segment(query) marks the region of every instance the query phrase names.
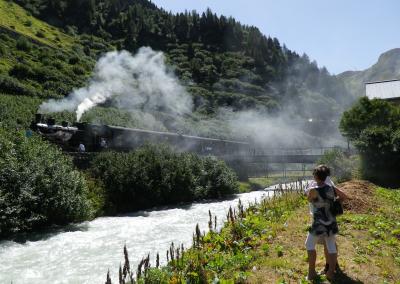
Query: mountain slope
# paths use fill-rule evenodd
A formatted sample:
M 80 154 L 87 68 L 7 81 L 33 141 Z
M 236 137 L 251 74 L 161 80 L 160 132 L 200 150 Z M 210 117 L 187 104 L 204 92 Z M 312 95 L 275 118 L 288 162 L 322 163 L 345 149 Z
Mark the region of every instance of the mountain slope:
M 324 68 L 320 69 L 315 61 L 311 63 L 307 55 L 301 56 L 282 45 L 277 39 L 263 35 L 257 28 L 243 25 L 234 19 L 215 15 L 210 9 L 200 15 L 195 12 L 172 15 L 145 0 L 113 1 L 98 0 L 65 1 L 45 0 L 15 0 L 20 6 L 0 0 L 3 14 L 11 14 L 12 23 L 3 19 L 2 23 L 8 30 L 1 30 L 0 92 L 9 95 L 21 95 L 43 99 L 67 96 L 75 88 L 84 86 L 91 74 L 96 60 L 107 51 L 127 49 L 134 54 L 142 45 L 163 51 L 169 65 L 193 98 L 193 115 L 182 124 L 171 123 L 172 127 L 166 130 L 220 137 L 222 132 L 219 127 L 202 126 L 200 132 L 193 127 L 193 121 L 211 120 L 219 121 L 218 116 L 220 108 L 230 108 L 233 112 L 252 111 L 275 116 L 284 114 L 294 120 L 307 124 L 311 113 L 320 119 L 314 121 L 311 132 L 329 129 L 326 124 L 337 120 L 337 116 L 353 100 L 348 95 L 343 83 Z M 133 127 L 142 127 L 137 118 L 138 114 L 109 107 L 98 107 L 82 119 L 89 121 Z M 72 113 L 62 113 L 61 117 L 73 119 Z M 43 20 L 34 19 L 28 13 Z M 322 117 L 330 117 L 329 122 Z
M 400 48 L 396 48 L 388 51 L 380 55 L 378 61 L 374 65 L 367 69 L 362 71 L 349 71 L 339 74 L 338 78 L 343 81 L 348 91 L 354 97 L 360 97 L 365 95 L 365 87 L 364 83 L 369 82 L 385 80 L 400 79 Z
M 58 98 L 66 96 L 73 88 L 82 86 L 90 75 L 96 60 L 100 54 L 113 47 L 97 37 L 84 35 L 80 36 L 72 36 L 67 34 L 62 30 L 36 18 L 20 6 L 10 1 L 0 0 L 0 127 L 21 127 L 29 124 L 41 101 L 50 98 Z M 66 117 L 65 114 L 58 117 Z
M 325 97 L 343 100 L 346 96 L 345 91 L 340 82 L 323 69 L 319 69 L 316 63 L 312 63 L 306 55 L 301 56 L 281 45 L 278 39 L 265 36 L 256 28 L 243 25 L 232 18 L 217 15 L 208 10 L 200 14 L 193 12 L 181 13 L 174 15 L 163 10 L 146 0 L 131 0 L 127 1 L 117 0 L 108 1 L 102 0 L 63 1 L 43 0 L 14 0 L 47 22 L 56 24 L 69 31 L 94 34 L 110 42 L 114 42 L 118 49 L 124 49 L 134 52 L 142 46 L 150 46 L 154 49 L 166 52 L 176 67 L 176 73 L 182 80 L 194 82 L 210 91 L 225 91 L 244 94 L 248 98 L 253 96 L 253 102 L 269 108 L 266 102 L 275 96 L 275 104 L 287 95 L 292 98 L 294 89 L 316 92 Z M 289 76 L 291 89 L 282 84 Z M 256 98 L 261 93 L 265 95 L 260 99 Z
M 21 7 L 13 2 L 1 0 L 0 3 L 0 27 L 3 32 L 21 34 L 39 43 L 41 43 L 50 47 L 58 48 L 63 47 L 70 47 L 75 43 L 75 39 L 56 28 L 44 22 L 39 20 L 32 16 L 25 10 Z

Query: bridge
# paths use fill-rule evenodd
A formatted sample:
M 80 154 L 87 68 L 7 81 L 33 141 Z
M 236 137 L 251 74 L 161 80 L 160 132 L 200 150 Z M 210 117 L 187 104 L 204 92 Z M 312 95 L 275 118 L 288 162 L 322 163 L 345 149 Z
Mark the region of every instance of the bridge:
M 319 160 L 320 160 L 323 155 L 295 155 L 291 154 L 293 155 L 260 155 L 254 156 L 234 157 L 231 158 L 235 159 L 241 159 L 246 162 L 249 163 L 267 163 L 265 164 L 278 163 L 287 164 L 291 163 L 308 164 L 315 163 Z
M 254 149 L 246 155 L 236 156 L 220 156 L 219 158 L 225 161 L 230 167 L 234 169 L 240 179 L 246 179 L 251 176 L 258 176 L 281 175 L 285 178 L 291 175 L 309 175 L 316 163 L 322 158 L 325 153 L 334 149 L 339 150 L 346 153 L 350 153 L 349 149 L 338 147 L 323 147 L 319 148 L 302 148 L 260 149 Z
M 258 149 L 252 149 L 249 153 L 244 155 L 224 156 L 220 156 L 221 159 L 226 160 L 242 160 L 249 163 L 265 163 L 269 164 L 274 163 L 279 164 L 277 163 L 288 164 L 292 163 L 307 164 L 313 164 L 322 158 L 325 153 L 334 149 L 339 150 L 343 152 L 348 152 L 348 149 L 343 148 L 339 147 L 322 147 L 318 148 L 280 148 Z

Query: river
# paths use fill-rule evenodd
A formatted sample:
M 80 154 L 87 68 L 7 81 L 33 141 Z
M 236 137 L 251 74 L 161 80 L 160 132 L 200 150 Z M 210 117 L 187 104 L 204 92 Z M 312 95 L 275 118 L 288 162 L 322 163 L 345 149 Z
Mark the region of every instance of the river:
M 202 231 L 207 231 L 209 218 L 208 211 L 217 216 L 217 222 L 219 229 L 226 218 L 226 213 L 230 206 L 236 206 L 240 198 L 245 207 L 250 202 L 259 201 L 273 192 L 256 191 L 248 193 L 240 194 L 229 200 L 201 203 L 195 203 L 184 206 L 141 211 L 122 216 L 112 217 L 103 217 L 90 221 L 70 226 L 61 230 L 45 233 L 31 235 L 28 241 L 23 242 L 5 241 L 0 242 L 0 283 L 26 284 L 47 283 L 104 283 L 108 269 L 114 284 L 118 282 L 118 267 L 123 261 L 123 248 L 126 243 L 131 264 L 134 270 L 141 259 L 149 253 L 153 266 L 156 253 L 160 251 L 160 260 L 161 264 L 166 264 L 166 251 L 173 241 L 175 245 L 183 243 L 186 248 L 192 244 L 192 234 L 197 223 Z

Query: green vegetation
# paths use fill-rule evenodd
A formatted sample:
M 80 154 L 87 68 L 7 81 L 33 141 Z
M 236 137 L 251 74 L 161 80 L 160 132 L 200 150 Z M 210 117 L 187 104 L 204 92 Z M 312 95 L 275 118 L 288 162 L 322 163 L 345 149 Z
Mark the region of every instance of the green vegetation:
M 319 160 L 317 164 L 324 164 L 328 166 L 331 170 L 331 175 L 336 182 L 344 182 L 349 180 L 353 178 L 360 178 L 359 167 L 360 167 L 359 163 L 359 157 L 355 155 L 356 156 L 349 156 L 340 149 L 334 149 L 324 153 L 323 157 Z
M 398 222 L 400 215 L 400 189 L 393 190 L 377 187 L 373 194 L 373 203 L 367 211 L 355 212 L 350 212 L 341 218 L 342 226 L 342 234 L 351 244 L 353 254 L 350 259 L 346 258 L 344 264 L 353 268 L 356 272 L 361 273 L 364 268 L 375 279 L 369 282 L 380 283 L 399 283 L 400 279 L 400 243 L 399 239 L 400 235 L 400 223 Z M 349 264 L 354 262 L 354 266 Z
M 56 28 L 37 19 L 24 9 L 11 1 L 0 0 L 0 29 L 7 29 L 16 33 L 25 35 L 29 41 L 31 39 L 43 45 L 56 48 L 71 48 L 75 41 L 75 39 Z
M 351 140 L 360 153 L 361 159 L 361 171 L 363 178 L 370 180 L 382 185 L 391 186 L 395 187 L 400 185 L 400 177 L 398 173 L 398 169 L 400 164 L 400 107 L 383 100 L 376 99 L 370 100 L 365 97 L 359 100 L 352 108 L 344 113 L 340 124 L 340 128 L 344 136 Z
M 13 129 L 28 126 L 32 120 L 39 104 L 40 104 L 40 99 L 32 97 L 12 95 L 5 95 L 0 93 L 0 128 Z
M 5 49 L 5 55 L 0 57 L 0 91 L 5 94 L 40 98 L 41 100 L 49 98 L 59 98 L 65 96 L 74 88 L 83 85 L 92 69 L 94 65 L 94 60 L 84 55 L 83 51 L 80 48 L 75 51 L 59 49 L 58 51 L 53 48 L 33 43 L 23 35 L 15 37 L 14 38 L 3 32 L 0 36 L 0 43 Z M 80 62 L 74 65 L 69 63 L 69 59 L 76 56 L 80 56 Z M 77 73 L 75 69 L 77 67 L 85 72 Z
M 400 272 L 398 258 L 400 252 L 399 240 L 397 236 L 399 225 L 397 221 L 400 216 L 398 203 L 400 196 L 400 191 L 376 187 L 370 183 L 358 181 L 352 181 L 338 185 L 354 199 L 345 203 L 345 214 L 338 219 L 339 233 L 337 240 L 339 255 L 338 260 L 342 271 L 337 276 L 334 283 L 398 283 L 400 279 Z M 282 246 L 285 255 L 280 258 L 271 253 L 268 258 L 261 259 L 256 265 L 257 269 L 248 279 L 248 283 L 309 283 L 305 279 L 308 267 L 306 253 L 304 247 L 304 242 L 307 226 L 310 221 L 307 207 L 303 206 L 295 211 L 287 222 L 287 227 L 278 234 L 277 241 L 269 247 Z M 317 246 L 317 252 L 319 257 L 317 263 L 318 267 L 323 268 L 325 261 L 323 257 L 323 246 Z M 325 277 L 321 275 L 319 283 L 324 283 Z
M 65 225 L 70 222 L 84 221 L 90 216 L 90 204 L 87 198 L 87 187 L 84 177 L 72 166 L 72 161 L 65 156 L 55 147 L 44 142 L 38 137 L 26 138 L 22 132 L 6 132 L 0 129 L 0 237 L 15 233 L 36 230 L 51 225 Z
M 229 210 L 226 224 L 220 232 L 215 230 L 213 218 L 210 214 L 209 231 L 206 235 L 201 234 L 198 226 L 194 235 L 192 248 L 188 249 L 172 245 L 168 252 L 169 262 L 167 266 L 150 268 L 147 257 L 140 263 L 138 269 L 139 283 L 310 283 L 306 278 L 308 267 L 307 256 L 304 243 L 310 218 L 307 202 L 302 194 L 285 192 L 281 197 L 262 201 L 260 204 L 253 204 L 245 211 L 240 203 L 237 208 Z M 354 199 L 345 204 L 345 214 L 339 218 L 340 231 L 338 238 L 340 272 L 336 277 L 335 283 L 398 283 L 400 279 L 399 257 L 400 253 L 399 239 L 400 225 L 397 221 L 400 216 L 400 191 L 377 188 L 366 182 L 352 181 L 340 186 Z M 124 269 L 124 274 L 120 273 L 120 279 L 125 279 L 125 283 L 132 283 L 128 280 L 133 272 L 126 261 Z M 323 267 L 325 263 L 322 246 L 318 246 L 318 267 Z M 317 283 L 325 283 L 325 276 L 320 276 Z M 126 260 L 128 256 L 125 249 Z
M 183 153 L 176 153 L 166 146 L 156 146 L 148 145 L 129 153 L 104 152 L 95 157 L 88 172 L 83 174 L 74 169 L 71 159 L 63 154 L 54 146 L 48 144 L 35 135 L 28 138 L 23 131 L 8 131 L 0 130 L 0 201 L 0 238 L 6 237 L 15 233 L 35 231 L 53 225 L 65 225 L 70 222 L 83 221 L 94 217 L 149 208 L 154 206 L 208 199 L 216 199 L 238 192 L 238 184 L 236 174 L 221 161 L 216 160 L 211 157 L 201 158 L 193 154 Z
M 280 109 L 289 101 L 296 100 L 298 108 L 296 114 L 308 118 L 308 106 L 320 110 L 322 115 L 332 117 L 351 100 L 341 82 L 329 74 L 325 68 L 321 69 L 305 55 L 300 56 L 282 45 L 277 39 L 264 36 L 257 28 L 243 25 L 234 19 L 216 15 L 209 10 L 201 15 L 195 12 L 173 15 L 157 7 L 149 1 L 88 1 L 15 0 L 21 7 L 10 1 L 0 0 L 0 9 L 4 17 L 0 17 L 1 32 L 0 37 L 0 93 L 36 97 L 41 99 L 66 97 L 75 87 L 81 87 L 86 83 L 95 62 L 102 53 L 115 49 L 126 49 L 134 53 L 140 46 L 150 46 L 165 53 L 169 64 L 194 98 L 194 115 L 166 130 L 185 132 L 193 131 L 192 122 L 217 117 L 219 107 L 229 107 L 235 111 L 251 109 L 271 113 Z M 89 121 L 98 121 L 123 126 L 141 125 L 135 118 L 119 110 L 104 108 L 84 117 Z M 197 134 L 211 136 L 223 133 L 221 123 L 214 123 L 209 127 L 199 127 Z M 328 128 L 325 122 L 323 127 L 317 127 L 323 130 Z M 317 100 L 318 108 L 313 107 Z M 117 111 L 117 119 L 113 119 Z
M 50 98 L 61 98 L 70 93 L 74 88 L 82 86 L 88 78 L 99 55 L 104 52 L 114 48 L 102 39 L 89 35 L 70 36 L 58 28 L 51 26 L 40 20 L 35 18 L 28 12 L 18 5 L 10 1 L 0 0 L 0 103 L 12 103 L 10 96 L 16 96 L 14 106 L 18 105 L 17 114 L 32 112 L 32 104 L 28 103 L 25 108 L 18 100 L 28 101 L 31 97 L 35 102 L 35 112 L 41 101 Z M 10 120 L 6 121 L 1 118 L 2 125 L 13 124 Z M 21 115 L 25 126 L 29 125 L 29 121 L 25 121 L 25 115 Z M 16 119 L 20 118 L 15 114 Z
M 93 177 L 102 181 L 106 190 L 106 208 L 112 212 L 128 212 L 140 209 L 149 208 L 156 205 L 175 204 L 182 202 L 190 202 L 196 200 L 220 198 L 238 191 L 238 185 L 237 178 L 233 171 L 226 166 L 224 162 L 216 160 L 211 157 L 201 158 L 194 154 L 184 153 L 176 153 L 166 146 L 156 146 L 148 145 L 128 153 L 105 152 L 100 154 L 93 160 L 90 171 Z

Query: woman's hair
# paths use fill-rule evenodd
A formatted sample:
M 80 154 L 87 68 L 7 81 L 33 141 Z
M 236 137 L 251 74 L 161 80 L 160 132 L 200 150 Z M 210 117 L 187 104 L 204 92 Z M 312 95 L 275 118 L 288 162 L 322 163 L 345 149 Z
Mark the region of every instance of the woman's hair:
M 330 174 L 330 168 L 325 165 L 318 165 L 318 166 L 314 168 L 313 172 L 313 176 L 314 176 L 321 180 L 321 181 L 325 181 L 325 180 Z

